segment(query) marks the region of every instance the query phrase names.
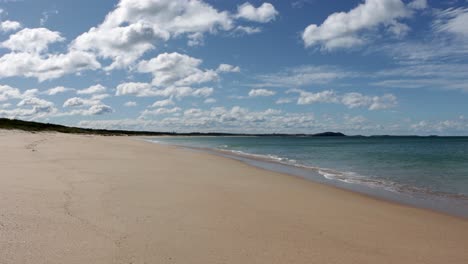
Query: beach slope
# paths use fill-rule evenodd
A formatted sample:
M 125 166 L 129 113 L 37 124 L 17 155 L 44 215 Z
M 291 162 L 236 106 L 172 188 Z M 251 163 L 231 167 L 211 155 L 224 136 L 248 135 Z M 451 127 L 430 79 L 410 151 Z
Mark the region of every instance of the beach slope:
M 258 169 L 237 161 L 204 153 L 149 143 L 130 137 L 109 137 L 44 133 L 33 134 L 15 131 L 0 131 L 0 263 L 68 264 L 77 263 L 263 263 L 468 263 L 468 220 L 374 199 L 365 196 L 291 176 Z

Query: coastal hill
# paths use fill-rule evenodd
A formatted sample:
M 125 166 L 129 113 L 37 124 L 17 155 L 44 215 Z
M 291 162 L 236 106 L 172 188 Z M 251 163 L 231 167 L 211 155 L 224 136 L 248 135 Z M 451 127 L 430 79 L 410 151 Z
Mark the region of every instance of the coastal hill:
M 31 132 L 55 132 L 77 134 L 89 134 L 113 136 L 125 135 L 132 136 L 151 136 L 174 135 L 178 135 L 185 136 L 189 135 L 196 136 L 266 136 L 300 136 L 323 137 L 343 137 L 347 135 L 337 132 L 327 132 L 315 134 L 245 134 L 223 133 L 218 133 L 214 132 L 204 133 L 195 132 L 191 133 L 162 132 L 144 131 L 117 130 L 95 129 L 72 127 L 54 124 L 19 120 L 15 119 L 0 118 L 0 129 L 17 130 L 21 130 Z

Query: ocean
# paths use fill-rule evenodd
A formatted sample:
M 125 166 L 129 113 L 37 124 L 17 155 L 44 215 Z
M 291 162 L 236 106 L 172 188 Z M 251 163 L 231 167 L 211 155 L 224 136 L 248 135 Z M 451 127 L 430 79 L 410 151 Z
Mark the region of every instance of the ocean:
M 423 207 L 461 216 L 468 217 L 468 137 L 280 137 L 275 136 L 253 137 L 156 137 L 148 139 L 154 142 L 181 146 L 195 150 L 207 151 L 241 160 L 263 168 L 303 177 L 316 181 L 415 206 Z

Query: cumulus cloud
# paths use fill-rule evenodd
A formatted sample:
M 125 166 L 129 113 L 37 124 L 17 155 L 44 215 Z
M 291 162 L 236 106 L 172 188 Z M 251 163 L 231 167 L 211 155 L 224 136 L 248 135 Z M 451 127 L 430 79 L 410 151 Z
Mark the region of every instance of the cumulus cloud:
M 220 64 L 217 70 L 217 72 L 240 72 L 240 67 L 231 65 L 229 64 Z
M 154 90 L 151 85 L 151 84 L 147 83 L 135 82 L 126 82 L 128 83 L 123 83 L 118 85 L 116 88 L 116 96 L 131 95 L 137 96 L 140 97 L 155 96 L 155 94 Z
M 74 51 L 64 54 L 52 54 L 42 55 L 23 52 L 6 54 L 0 57 L 0 77 L 11 77 L 15 76 L 32 77 L 36 78 L 41 82 L 46 80 L 59 78 L 67 74 L 78 73 L 87 70 L 95 70 L 101 68 L 100 64 L 92 54 L 78 51 Z
M 80 90 L 79 90 L 75 93 L 80 94 L 91 94 L 104 93 L 106 91 L 106 87 L 100 84 L 96 84 L 96 85 L 91 86 L 87 88 Z
M 26 28 L 12 35 L 10 35 L 9 39 L 1 43 L 1 46 L 17 52 L 36 53 L 41 53 L 47 51 L 48 46 L 52 43 L 64 41 L 65 39 L 61 37 L 60 33 L 55 31 L 51 31 L 45 28 Z
M 30 120 L 39 118 L 47 116 L 58 112 L 53 103 L 36 97 L 38 93 L 38 89 L 32 89 L 22 92 L 17 88 L 12 87 L 7 85 L 0 85 L 0 102 L 12 100 L 21 100 L 16 104 L 17 108 L 11 109 L 0 109 L 0 117 L 15 118 L 26 119 Z M 13 105 L 11 103 L 3 104 L 3 106 L 9 106 L 7 107 L 1 107 L 4 108 L 8 108 Z
M 152 107 L 165 107 L 169 106 L 174 105 L 174 100 L 173 102 L 172 98 L 168 98 L 170 99 L 161 100 L 157 101 L 152 104 Z
M 239 7 L 240 14 L 234 15 L 226 11 L 219 11 L 211 5 L 202 1 L 178 0 L 121 0 L 113 11 L 108 14 L 102 23 L 79 36 L 72 42 L 71 49 L 92 52 L 101 58 L 113 60 L 111 64 L 104 69 L 109 70 L 126 67 L 131 65 L 146 52 L 153 49 L 159 44 L 176 37 L 187 37 L 189 46 L 203 45 L 205 34 L 215 34 L 220 31 L 235 30 L 236 19 L 241 18 L 261 22 L 267 22 L 273 20 L 277 13 L 273 5 L 264 2 L 258 9 L 247 3 Z M 243 28 L 252 33 L 258 30 L 253 28 Z
M 138 105 L 137 102 L 133 101 L 127 101 L 129 102 L 125 102 L 124 105 L 124 106 L 129 107 L 134 107 Z
M 367 40 L 361 33 L 366 30 L 374 29 L 379 26 L 389 27 L 389 31 L 394 33 L 400 36 L 410 29 L 398 20 L 410 17 L 415 10 L 424 8 L 427 5 L 425 1 L 417 0 L 412 2 L 407 5 L 401 0 L 367 0 L 348 12 L 339 12 L 329 15 L 321 25 L 313 24 L 306 27 L 302 34 L 302 38 L 306 47 L 320 46 L 324 50 L 333 50 L 339 48 L 348 48 L 364 44 Z
M 16 105 L 19 106 L 34 106 L 42 108 L 50 108 L 54 106 L 55 105 L 51 102 L 35 97 L 30 97 L 22 100 Z
M 260 27 L 242 26 L 237 26 L 234 31 L 235 33 L 251 35 L 252 34 L 254 34 L 262 32 L 262 29 Z
M 181 111 L 182 109 L 178 107 L 173 107 L 175 108 L 159 108 L 152 110 L 145 110 L 141 113 L 140 118 L 145 118 L 150 116 L 159 115 L 171 114 L 176 113 Z
M 394 95 L 390 94 L 386 94 L 382 96 L 366 96 L 359 93 L 348 93 L 342 96 L 341 102 L 350 108 L 363 107 L 368 107 L 369 110 L 376 110 L 387 109 L 395 107 L 397 103 L 397 99 Z
M 337 96 L 335 92 L 331 90 L 327 90 L 320 92 L 315 93 L 303 91 L 301 90 L 293 90 L 293 92 L 299 92 L 300 95 L 297 102 L 300 105 L 318 103 L 318 102 L 325 103 L 334 103 L 338 102 Z
M 268 109 L 260 111 L 254 111 L 238 106 L 234 106 L 230 108 L 220 107 L 212 107 L 208 109 L 192 108 L 184 110 L 179 107 L 150 109 L 143 111 L 138 119 L 87 121 L 79 122 L 82 126 L 99 128 L 138 129 L 165 131 L 169 130 L 182 132 L 187 131 L 220 131 L 239 132 L 243 133 L 250 132 L 284 132 L 292 129 L 304 131 L 320 130 L 319 123 L 315 121 L 314 115 L 310 113 L 284 113 L 275 109 Z
M 286 69 L 282 71 L 271 74 L 267 74 L 255 76 L 259 83 L 254 86 L 263 87 L 281 87 L 285 88 L 306 86 L 312 84 L 322 84 L 331 82 L 336 80 L 354 76 L 356 73 L 345 71 L 336 67 L 326 66 L 317 66 L 305 65 Z
M 89 109 L 85 110 L 80 111 L 82 112 L 78 112 L 82 115 L 102 115 L 107 113 L 111 113 L 114 111 L 110 106 L 103 104 L 92 105 Z
M 60 93 L 64 93 L 69 91 L 73 91 L 75 89 L 69 88 L 67 88 L 63 86 L 56 86 L 58 87 L 51 88 L 45 91 L 45 94 L 50 95 L 50 96 L 55 95 Z
M 204 100 L 205 105 L 206 104 L 209 104 L 216 103 L 217 100 L 213 98 L 208 98 Z
M 299 96 L 297 100 L 297 104 L 301 105 L 319 103 L 331 103 L 342 104 L 350 108 L 366 107 L 370 110 L 379 110 L 392 108 L 397 105 L 397 98 L 392 94 L 386 94 L 382 96 L 370 96 L 364 95 L 360 93 L 355 92 L 347 93 L 341 95 L 332 90 L 326 90 L 319 92 L 310 92 L 294 89 L 287 92 L 292 93 L 299 93 Z
M 173 86 L 165 88 L 160 89 L 156 88 L 148 83 L 130 82 L 128 83 L 123 83 L 118 85 L 116 89 L 116 95 L 118 96 L 131 95 L 139 97 L 152 97 L 156 96 L 169 97 L 173 96 L 174 97 L 179 98 L 191 96 L 198 97 L 208 97 L 213 93 L 214 89 L 210 87 L 194 88 L 184 86 L 182 87 L 175 87 Z
M 6 101 L 12 99 L 23 99 L 33 97 L 38 93 L 38 89 L 32 89 L 24 91 L 26 92 L 21 92 L 20 89 L 6 85 L 0 85 L 0 102 Z
M 70 111 L 56 114 L 58 116 L 64 116 L 79 115 L 86 116 L 97 115 L 101 115 L 114 112 L 113 108 L 103 103 L 102 100 L 108 97 L 108 94 L 94 94 L 94 89 L 90 89 L 89 93 L 84 94 L 93 94 L 90 98 L 73 97 L 66 100 L 63 104 L 63 108 L 75 108 Z M 90 92 L 93 91 L 93 93 Z
M 0 102 L 9 100 L 10 99 L 15 98 L 17 99 L 22 97 L 22 94 L 20 90 L 7 85 L 0 85 Z
M 151 73 L 153 76 L 152 84 L 159 87 L 164 86 L 189 86 L 195 84 L 199 84 L 213 81 L 217 79 L 219 74 L 214 70 L 203 70 L 198 67 L 202 64 L 202 60 L 191 57 L 187 55 L 174 52 L 175 53 L 163 53 L 152 59 L 141 61 L 138 65 L 138 72 Z
M 268 3 L 264 3 L 260 6 L 257 8 L 255 7 L 251 4 L 247 2 L 237 7 L 239 8 L 238 9 L 237 17 L 256 22 L 265 23 L 269 22 L 275 19 L 275 17 L 279 14 L 278 12 L 272 4 Z
M 253 89 L 248 92 L 249 97 L 257 97 L 261 96 L 263 97 L 272 96 L 276 94 L 276 92 L 270 90 L 264 89 Z
M 153 42 L 158 39 L 167 40 L 169 37 L 167 33 L 159 31 L 148 25 L 140 22 L 139 22 L 123 27 L 105 27 L 91 28 L 88 32 L 84 33 L 75 39 L 71 45 L 72 50 L 78 50 L 92 52 L 103 58 L 109 58 L 113 60 L 112 64 L 105 68 L 109 70 L 126 67 L 142 56 L 145 52 L 154 48 Z
M 218 30 L 228 30 L 232 28 L 233 21 L 227 11 L 220 12 L 210 5 L 201 1 L 175 0 L 121 0 L 113 11 L 108 14 L 102 24 L 77 37 L 72 45 L 74 49 L 96 52 L 100 57 L 112 59 L 113 62 L 108 69 L 125 67 L 132 63 L 144 53 L 149 50 L 155 48 L 154 43 L 158 41 L 165 41 L 174 36 L 211 32 L 212 33 Z
M 64 102 L 63 107 L 73 107 L 80 106 L 88 104 L 92 104 L 92 102 L 91 100 L 87 100 L 77 97 L 73 97 L 68 99 Z
M 4 109 L 0 109 L 0 117 L 3 117 L 13 119 L 19 119 L 34 120 L 39 118 L 43 118 L 54 114 L 57 110 L 56 108 L 52 106 L 48 106 L 44 107 L 34 105 L 30 108 L 26 108 Z
M 22 28 L 22 26 L 20 22 L 7 20 L 5 21 L 0 22 L 0 31 L 5 32 L 9 32 L 18 30 L 18 29 Z

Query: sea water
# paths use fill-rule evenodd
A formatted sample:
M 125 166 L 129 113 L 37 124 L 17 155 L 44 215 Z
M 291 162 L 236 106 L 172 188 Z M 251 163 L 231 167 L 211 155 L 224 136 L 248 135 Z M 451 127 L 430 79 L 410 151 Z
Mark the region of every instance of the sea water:
M 309 172 L 311 176 L 309 178 L 364 192 L 396 198 L 396 200 L 407 200 L 423 201 L 423 206 L 453 212 L 459 215 L 468 216 L 468 137 L 291 137 L 272 136 L 252 137 L 189 137 L 161 137 L 149 139 L 154 141 L 193 148 L 199 148 L 244 159 L 284 165 L 282 167 L 274 166 L 266 166 L 270 169 L 281 168 L 281 172 L 285 172 L 307 177 Z

